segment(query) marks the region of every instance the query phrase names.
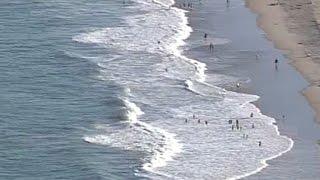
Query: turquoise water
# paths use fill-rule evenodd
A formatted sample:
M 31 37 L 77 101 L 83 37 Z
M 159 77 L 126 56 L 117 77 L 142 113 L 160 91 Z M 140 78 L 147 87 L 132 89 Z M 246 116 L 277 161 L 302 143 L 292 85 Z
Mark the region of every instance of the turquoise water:
M 235 83 L 238 79 L 233 77 L 220 77 L 213 73 L 206 74 L 206 64 L 184 56 L 182 47 L 192 31 L 184 12 L 180 9 L 172 7 L 173 1 L 166 0 L 160 1 L 94 1 L 35 1 L 27 2 L 20 0 L 11 1 L 3 0 L 0 4 L 1 21 L 0 32 L 1 63 L 0 68 L 1 87 L 0 92 L 1 141 L 0 150 L 0 179 L 184 179 L 198 179 L 209 178 L 220 179 L 241 177 L 257 171 L 266 166 L 263 160 L 277 156 L 291 147 L 292 143 L 288 138 L 279 135 L 273 119 L 264 115 L 251 103 L 259 98 L 258 96 L 231 92 L 219 87 L 214 83 L 225 82 Z M 244 131 L 231 132 L 231 126 L 227 123 L 227 119 L 240 119 Z M 216 39 L 216 45 L 230 43 L 229 39 Z M 195 41 L 192 46 L 201 47 L 207 42 Z M 249 134 L 251 138 L 245 141 L 241 138 L 243 133 Z M 264 147 L 257 147 L 257 141 L 263 141 Z M 247 118 L 252 111 L 256 114 L 254 118 Z M 260 128 L 249 128 L 253 122 Z M 203 124 L 204 120 L 208 122 L 207 126 Z M 202 123 L 197 123 L 199 117 Z M 186 117 L 189 123 L 185 123 Z

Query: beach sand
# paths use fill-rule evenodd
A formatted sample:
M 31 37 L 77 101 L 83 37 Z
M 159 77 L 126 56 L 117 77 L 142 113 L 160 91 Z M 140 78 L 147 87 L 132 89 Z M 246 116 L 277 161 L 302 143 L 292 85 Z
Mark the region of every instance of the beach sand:
M 291 63 L 306 79 L 311 84 L 304 89 L 303 93 L 311 105 L 315 109 L 316 115 L 316 119 L 320 122 L 320 47 L 320 33 L 319 29 L 320 17 L 320 0 L 294 0 L 286 1 L 282 0 L 279 5 L 275 0 L 269 1 L 247 0 L 247 6 L 256 13 L 259 14 L 258 25 L 267 33 L 267 37 L 273 42 L 277 48 L 282 50 L 289 58 Z

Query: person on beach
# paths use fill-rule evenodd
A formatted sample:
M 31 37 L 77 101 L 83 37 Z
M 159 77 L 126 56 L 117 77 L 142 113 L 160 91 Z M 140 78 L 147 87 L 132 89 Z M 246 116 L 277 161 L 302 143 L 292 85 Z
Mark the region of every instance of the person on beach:
M 198 121 L 199 125 L 201 122 L 199 118 Z
M 206 32 L 204 35 L 205 40 L 207 38 L 208 34 Z
M 274 60 L 276 71 L 278 68 L 278 64 L 279 62 L 277 58 L 276 57 L 275 62 Z
M 232 125 L 232 132 L 234 129 L 234 125 Z
M 232 124 L 232 120 L 229 120 L 228 123 L 231 124 Z

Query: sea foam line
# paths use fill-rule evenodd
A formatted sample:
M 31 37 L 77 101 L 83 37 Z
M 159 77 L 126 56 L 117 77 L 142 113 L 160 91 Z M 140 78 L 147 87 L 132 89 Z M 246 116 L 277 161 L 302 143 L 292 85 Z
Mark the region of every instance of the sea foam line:
M 260 163 L 263 165 L 255 170 L 247 173 L 245 173 L 241 175 L 235 176 L 226 179 L 229 180 L 236 180 L 240 179 L 256 174 L 260 172 L 264 169 L 270 165 L 266 162 L 268 161 L 276 158 L 279 157 L 288 152 L 292 149 L 294 145 L 294 141 L 290 138 L 284 135 L 281 135 L 279 130 L 278 126 L 273 123 L 277 121 L 273 118 L 272 117 L 272 122 L 271 120 L 270 125 L 274 126 L 275 130 L 276 128 L 277 135 L 285 138 L 290 142 L 289 147 L 285 150 L 275 155 L 261 160 Z M 262 115 L 262 113 L 260 109 L 255 106 L 258 111 L 259 114 Z M 249 102 L 247 103 L 251 103 L 253 102 Z
M 143 127 L 147 129 L 151 132 L 162 135 L 164 138 L 164 146 L 156 150 L 154 150 L 154 153 L 150 161 L 150 162 L 143 164 L 143 169 L 147 171 L 156 173 L 155 168 L 166 166 L 166 165 L 168 161 L 172 161 L 174 156 L 182 151 L 182 144 L 179 143 L 175 138 L 175 134 L 167 132 L 167 131 L 158 127 L 155 127 L 147 123 L 138 120 L 138 116 L 139 116 L 145 113 L 135 104 L 136 103 L 131 102 L 127 99 L 124 99 L 124 103 L 128 109 L 127 115 L 128 113 L 128 119 L 131 124 L 136 124 Z
M 161 2 L 158 0 L 154 0 L 154 2 L 163 6 L 167 8 L 171 8 L 168 10 L 173 10 L 181 17 L 182 21 L 180 24 L 182 27 L 180 32 L 178 32 L 178 35 L 176 39 L 176 42 L 171 44 L 168 48 L 169 51 L 175 56 L 180 58 L 185 61 L 194 66 L 196 70 L 197 80 L 200 82 L 205 82 L 206 75 L 205 74 L 206 69 L 207 71 L 206 64 L 196 60 L 192 59 L 189 58 L 183 55 L 183 50 L 180 48 L 186 44 L 185 40 L 190 37 L 190 36 L 193 31 L 193 30 L 188 24 L 188 18 L 186 15 L 187 11 L 176 7 L 171 7 L 175 4 L 175 0 L 169 0 L 169 4 L 165 4 Z

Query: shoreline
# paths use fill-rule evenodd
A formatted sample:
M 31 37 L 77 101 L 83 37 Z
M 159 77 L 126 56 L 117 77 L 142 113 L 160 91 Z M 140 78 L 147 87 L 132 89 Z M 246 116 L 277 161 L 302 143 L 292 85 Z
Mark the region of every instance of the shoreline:
M 291 150 L 293 148 L 294 144 L 294 140 L 290 138 L 290 137 L 286 135 L 281 133 L 274 117 L 269 117 L 272 118 L 274 122 L 270 125 L 274 127 L 276 129 L 277 135 L 286 138 L 290 143 L 289 147 L 285 150 L 279 153 L 267 158 L 261 159 L 260 162 L 261 166 L 254 170 L 243 174 L 227 178 L 227 179 L 234 180 L 246 178 L 258 174 L 270 165 L 268 161 L 275 159 L 285 154 Z M 175 0 L 174 7 L 183 10 L 187 19 L 187 20 L 190 24 L 187 25 L 192 29 L 189 36 L 183 41 L 190 41 L 190 38 L 194 32 L 195 27 L 191 25 L 190 19 L 192 16 L 192 11 L 186 10 L 179 8 L 177 4 L 180 0 Z M 256 103 L 260 100 L 258 98 L 258 100 L 251 102 L 250 103 L 254 105 L 259 111 L 259 114 L 267 116 L 261 111 L 261 107 Z M 241 93 L 250 94 L 252 94 L 245 90 L 239 92 L 239 88 L 238 90 L 232 89 L 228 89 L 228 87 L 227 87 L 221 86 L 228 91 L 232 91 Z M 190 50 L 185 50 L 187 51 L 182 51 L 182 53 L 186 53 L 186 54 L 183 55 L 189 58 L 190 56 L 186 52 Z M 199 58 L 195 58 L 191 57 L 190 59 L 197 59 Z M 199 61 L 199 63 L 204 63 L 203 61 Z
M 258 26 L 266 32 L 266 38 L 273 42 L 275 47 L 283 51 L 288 57 L 291 65 L 296 68 L 310 84 L 301 91 L 315 111 L 316 113 L 316 120 L 320 123 L 320 89 L 319 85 L 320 81 L 320 65 L 313 60 L 317 58 L 317 54 L 314 54 L 312 47 L 309 46 L 311 37 L 304 37 L 302 30 L 300 30 L 298 26 L 303 26 L 307 25 L 310 26 L 314 25 L 315 21 L 320 22 L 320 15 L 313 14 L 314 8 L 319 8 L 320 4 L 312 8 L 312 1 L 307 0 L 307 2 L 299 2 L 302 0 L 296 0 L 290 4 L 285 4 L 281 2 L 280 5 L 271 5 L 272 2 L 251 0 L 246 0 L 246 6 L 252 11 L 258 15 L 257 22 Z M 286 12 L 289 6 L 296 6 L 296 9 L 290 7 L 290 11 L 306 10 L 312 12 L 301 12 L 295 16 L 290 14 L 292 12 Z M 301 24 L 300 23 L 297 16 L 301 16 L 301 14 L 306 15 L 302 17 L 309 23 Z M 311 36 L 315 34 L 307 33 L 307 36 Z M 319 37 L 312 37 L 313 38 L 319 39 Z M 313 1 L 320 3 L 318 0 Z
M 196 9 L 187 13 L 190 25 L 194 31 L 186 41 L 191 42 L 195 40 L 194 37 L 201 38 L 204 32 L 208 32 L 217 37 L 230 39 L 229 35 L 236 40 L 236 49 L 230 49 L 233 51 L 239 51 L 240 56 L 244 51 L 255 54 L 248 56 L 245 62 L 235 62 L 231 57 L 225 57 L 224 61 L 228 61 L 227 64 L 232 66 L 236 65 L 241 67 L 216 68 L 210 62 L 211 58 L 203 54 L 203 48 L 187 49 L 185 55 L 194 59 L 198 59 L 208 65 L 207 73 L 214 71 L 220 73 L 237 77 L 239 70 L 252 80 L 250 83 L 240 79 L 244 84 L 240 91 L 241 92 L 260 95 L 260 99 L 253 103 L 256 107 L 260 109 L 262 114 L 274 118 L 281 135 L 291 138 L 294 142 L 294 146 L 277 156 L 261 160 L 263 167 L 251 172 L 244 174 L 240 178 L 246 179 L 287 179 L 291 177 L 302 178 L 308 178 L 320 175 L 316 170 L 320 166 L 318 152 L 318 145 L 314 143 L 319 132 L 313 121 L 314 113 L 307 102 L 305 98 L 300 92 L 305 88 L 307 84 L 297 71 L 291 66 L 289 60 L 283 56 L 283 52 L 279 52 L 265 37 L 261 36 L 261 29 L 257 27 L 256 20 L 256 16 L 245 6 L 248 4 L 241 4 L 241 1 L 233 1 L 230 6 L 225 7 L 223 21 L 235 21 L 238 19 L 242 21 L 242 13 L 244 13 L 245 24 L 254 27 L 242 27 L 235 32 L 235 27 L 238 28 L 239 24 L 233 22 L 232 25 L 225 25 L 225 22 L 219 22 L 219 18 L 216 20 L 211 16 L 205 14 L 202 10 Z M 281 74 L 284 76 L 272 82 L 277 75 L 274 71 L 273 59 L 269 62 L 270 58 L 281 57 Z M 217 44 L 217 57 L 222 57 L 226 54 L 219 55 L 219 51 L 230 51 L 228 45 Z M 218 85 L 232 91 L 237 91 L 228 84 Z M 286 120 L 280 118 L 282 112 L 286 112 Z M 249 42 L 243 43 L 241 38 L 249 38 Z M 287 97 L 288 104 L 280 100 Z M 254 35 L 250 34 L 246 30 L 252 31 L 253 28 Z M 242 29 L 244 29 L 244 37 L 241 37 Z M 307 135 L 302 135 L 299 131 L 306 132 Z M 288 77 L 293 78 L 293 82 L 289 81 Z M 207 10 L 211 7 L 200 7 Z M 243 57 L 235 57 L 241 61 Z M 305 124 L 301 119 L 308 120 Z M 232 17 L 228 17 L 229 14 L 236 15 Z M 203 24 L 204 19 L 209 24 Z M 289 86 L 288 93 L 285 85 Z M 259 61 L 255 56 L 259 54 Z M 270 66 L 272 65 L 271 69 L 265 68 Z M 265 83 L 271 85 L 266 87 Z M 225 26 L 222 30 L 220 26 Z M 230 59 L 232 64 L 228 64 Z M 292 111 L 292 109 L 297 109 L 297 111 Z M 299 172 L 303 169 L 304 173 Z M 310 164 L 305 166 L 306 162 Z M 263 166 L 266 162 L 267 166 Z M 220 63 L 225 65 L 225 62 Z M 273 76 L 269 77 L 270 73 Z M 257 46 L 255 46 L 257 40 Z

